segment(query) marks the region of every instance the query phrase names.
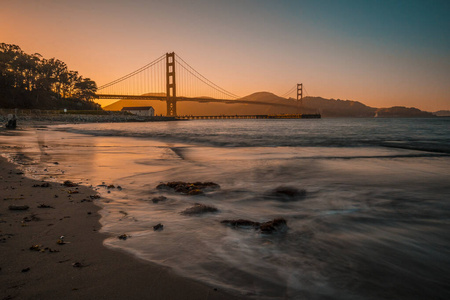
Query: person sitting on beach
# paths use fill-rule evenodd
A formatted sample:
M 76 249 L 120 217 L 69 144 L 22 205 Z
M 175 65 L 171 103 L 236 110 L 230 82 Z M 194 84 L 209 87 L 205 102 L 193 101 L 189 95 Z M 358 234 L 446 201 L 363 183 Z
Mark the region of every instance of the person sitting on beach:
M 15 113 L 14 116 L 13 114 L 11 118 L 11 115 L 8 115 L 8 121 L 6 125 L 6 128 L 11 129 L 16 129 L 17 125 L 17 121 Z

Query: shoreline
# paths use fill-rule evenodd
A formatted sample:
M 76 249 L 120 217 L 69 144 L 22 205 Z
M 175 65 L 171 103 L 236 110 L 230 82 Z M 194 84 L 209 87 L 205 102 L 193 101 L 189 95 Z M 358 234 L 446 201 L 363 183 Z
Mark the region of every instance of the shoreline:
M 238 296 L 230 295 L 217 289 L 178 275 L 168 268 L 142 260 L 122 251 L 113 250 L 103 245 L 103 241 L 108 235 L 99 232 L 101 226 L 99 222 L 101 206 L 94 204 L 96 192 L 86 186 L 68 187 L 58 183 L 38 181 L 28 178 L 11 163 L 7 162 L 5 158 L 0 157 L 0 189 L 2 193 L 0 208 L 0 250 L 3 254 L 0 258 L 0 299 L 218 299 L 245 299 Z M 25 206 L 29 206 L 28 210 L 10 210 L 10 206 Z M 56 243 L 63 235 L 65 244 Z
M 41 114 L 33 115 L 17 115 L 17 127 L 19 128 L 23 127 L 36 126 L 66 124 L 91 123 L 109 123 L 132 122 L 156 122 L 179 121 L 173 117 L 156 116 L 150 117 L 134 115 L 124 114 L 88 115 L 90 114 L 59 114 L 55 115 L 47 114 Z M 7 122 L 7 115 L 0 115 L 0 125 L 2 129 L 5 129 L 5 125 Z

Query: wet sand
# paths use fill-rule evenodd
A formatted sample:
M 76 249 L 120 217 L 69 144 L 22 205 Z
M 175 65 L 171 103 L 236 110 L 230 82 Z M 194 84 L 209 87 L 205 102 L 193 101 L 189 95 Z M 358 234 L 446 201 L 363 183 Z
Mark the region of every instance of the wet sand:
M 10 163 L 0 156 L 0 299 L 242 299 L 228 294 L 214 288 L 176 275 L 170 269 L 143 261 L 129 255 L 103 246 L 103 241 L 107 236 L 99 232 L 99 206 L 95 205 L 96 192 L 84 186 L 68 187 L 58 183 L 47 183 L 28 179 Z M 29 206 L 28 210 L 11 210 L 9 206 L 25 206 Z M 63 235 L 65 244 L 56 243 Z M 38 207 L 42 205 L 49 207 Z

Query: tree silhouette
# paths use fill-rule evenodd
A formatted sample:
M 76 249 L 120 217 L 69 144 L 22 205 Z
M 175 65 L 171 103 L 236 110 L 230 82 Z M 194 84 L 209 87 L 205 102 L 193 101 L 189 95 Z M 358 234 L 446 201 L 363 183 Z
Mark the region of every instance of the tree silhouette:
M 7 108 L 59 108 L 76 103 L 77 107 L 84 106 L 94 109 L 98 109 L 100 107 L 92 101 L 94 95 L 97 89 L 96 83 L 88 78 L 84 78 L 75 71 L 69 70 L 65 63 L 55 58 L 45 59 L 39 53 L 29 54 L 25 53 L 19 46 L 11 44 L 0 43 L 0 107 Z

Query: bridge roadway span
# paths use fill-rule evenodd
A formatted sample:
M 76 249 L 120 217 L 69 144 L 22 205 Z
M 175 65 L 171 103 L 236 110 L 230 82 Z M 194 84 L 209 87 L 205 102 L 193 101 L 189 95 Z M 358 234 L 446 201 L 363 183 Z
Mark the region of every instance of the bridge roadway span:
M 240 99 L 236 100 L 225 99 L 207 98 L 201 98 L 181 97 L 177 97 L 174 99 L 178 102 L 185 101 L 192 101 L 202 103 L 208 103 L 213 102 L 217 103 L 234 104 L 242 104 L 263 105 L 267 105 L 285 107 L 297 107 L 296 105 L 277 103 L 259 101 L 241 100 Z M 101 94 L 96 94 L 95 97 L 99 99 L 107 99 L 130 100 L 154 100 L 165 101 L 168 99 L 164 96 L 154 96 L 150 95 L 146 96 L 121 95 Z

